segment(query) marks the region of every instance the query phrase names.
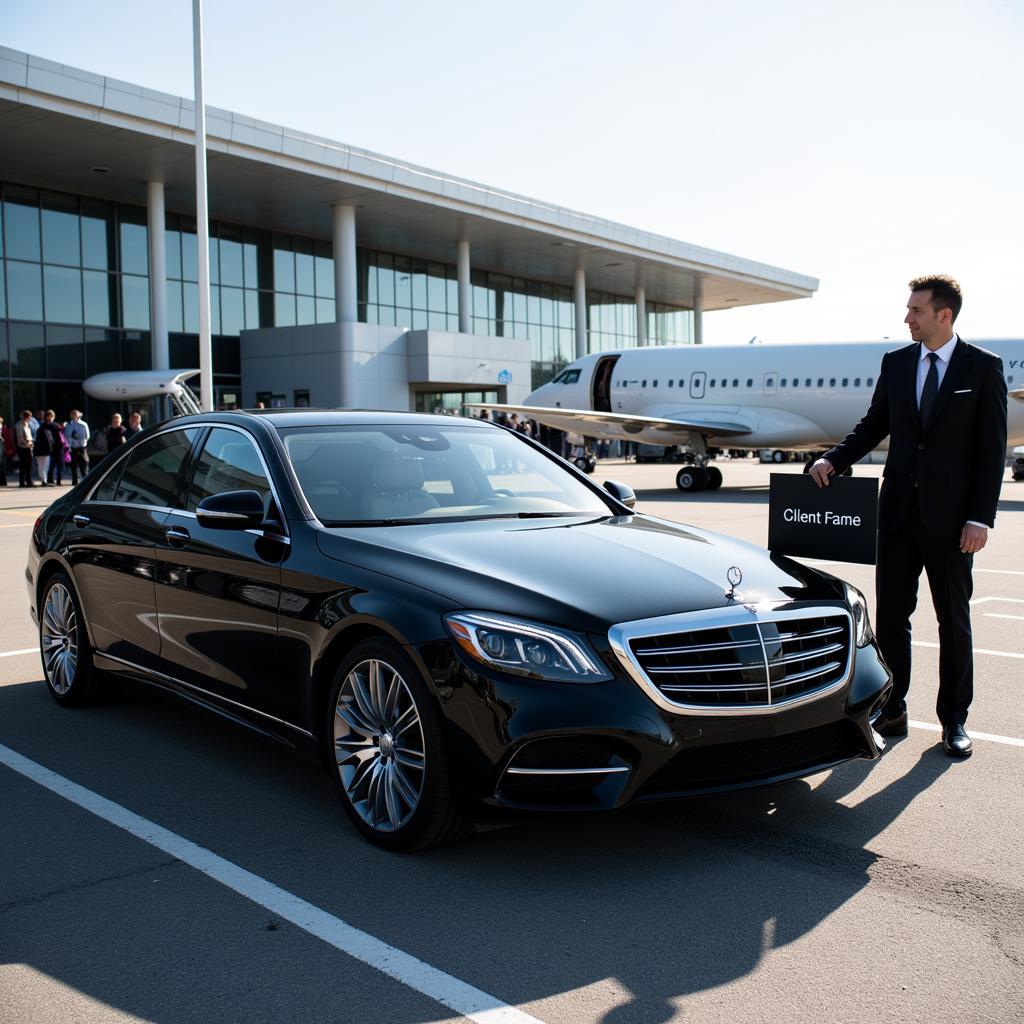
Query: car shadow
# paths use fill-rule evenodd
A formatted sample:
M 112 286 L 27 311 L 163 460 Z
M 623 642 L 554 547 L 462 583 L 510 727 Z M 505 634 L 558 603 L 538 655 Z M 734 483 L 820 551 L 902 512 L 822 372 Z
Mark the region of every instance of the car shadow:
M 512 1005 L 552 998 L 614 979 L 620 994 L 602 1024 L 666 1022 L 679 1012 L 679 1000 L 738 980 L 755 970 L 769 952 L 809 934 L 871 883 L 878 858 L 868 845 L 952 765 L 937 746 L 930 747 L 888 784 L 849 806 L 843 801 L 867 781 L 879 762 L 854 762 L 814 780 L 689 802 L 638 806 L 616 814 L 546 817 L 487 831 L 459 844 L 412 855 L 389 854 L 364 842 L 344 819 L 329 776 L 281 749 L 155 692 L 130 690 L 116 703 L 81 711 L 58 708 L 41 682 L 0 687 L 0 742 L 263 877 L 350 923 Z M 273 929 L 278 952 L 269 955 L 265 915 L 256 929 L 250 903 L 233 898 L 223 909 L 211 899 L 210 920 L 168 919 L 166 907 L 124 906 L 113 918 L 97 910 L 87 885 L 77 914 L 68 914 L 57 882 L 25 871 L 0 883 L 0 953 L 4 962 L 24 964 L 90 997 L 157 1023 L 211 1019 L 208 975 L 230 979 L 231 1018 L 415 1022 L 437 1019 L 437 1007 L 360 1005 L 343 986 L 312 991 L 308 978 L 340 970 L 338 952 L 283 923 Z M 30 788 L 4 827 L 21 865 L 34 863 L 39 830 L 52 831 L 55 807 Z M 117 860 L 69 834 L 61 852 L 85 878 L 107 879 L 125 870 Z M 183 1007 L 180 985 L 194 967 L 197 979 Z M 231 924 L 220 929 L 213 907 Z M 104 948 L 100 959 L 80 951 Z M 19 931 L 3 927 L 4 915 Z

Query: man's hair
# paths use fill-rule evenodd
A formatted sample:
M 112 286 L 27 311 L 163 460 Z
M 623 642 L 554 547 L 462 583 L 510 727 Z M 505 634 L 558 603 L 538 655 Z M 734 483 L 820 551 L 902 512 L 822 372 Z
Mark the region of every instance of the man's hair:
M 33 414 L 30 410 L 23 410 L 21 414 L 21 418 L 31 418 Z
M 930 304 L 936 315 L 942 308 L 949 308 L 952 313 L 951 322 L 955 322 L 962 306 L 962 295 L 959 283 L 949 275 L 929 275 L 915 278 L 909 282 L 911 292 L 929 290 L 931 294 Z

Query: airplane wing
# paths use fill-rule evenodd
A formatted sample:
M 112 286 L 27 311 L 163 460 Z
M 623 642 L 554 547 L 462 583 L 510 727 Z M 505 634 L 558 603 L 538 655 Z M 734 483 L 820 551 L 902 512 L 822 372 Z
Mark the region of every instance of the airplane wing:
M 653 443 L 670 444 L 683 444 L 691 434 L 719 437 L 739 436 L 749 434 L 753 428 L 748 424 L 689 415 L 684 419 L 638 416 L 599 411 L 481 403 L 466 403 L 466 408 L 491 410 L 507 413 L 517 413 L 564 431 L 574 431 L 591 436 L 639 440 L 650 439 Z
M 1015 388 L 1008 391 L 1008 396 L 1020 402 L 1024 403 L 1024 388 Z

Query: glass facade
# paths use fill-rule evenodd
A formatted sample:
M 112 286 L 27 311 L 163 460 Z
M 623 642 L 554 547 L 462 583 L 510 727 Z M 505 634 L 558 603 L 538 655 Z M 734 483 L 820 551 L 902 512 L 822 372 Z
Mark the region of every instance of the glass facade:
M 0 412 L 9 424 L 21 408 L 53 408 L 61 419 L 75 406 L 98 424 L 113 408 L 84 398 L 81 379 L 100 372 L 151 367 L 148 230 L 146 208 L 35 189 L 12 183 L 0 183 Z M 244 329 L 334 322 L 334 268 L 330 242 L 212 221 L 210 227 L 211 314 L 215 390 L 222 395 L 240 391 L 239 333 Z M 575 309 L 571 287 L 475 269 L 471 272 L 473 333 L 528 340 L 532 343 L 533 386 L 543 384 L 575 357 Z M 458 331 L 458 290 L 456 266 L 362 248 L 357 250 L 358 314 L 360 322 L 453 332 Z M 198 269 L 195 219 L 169 212 L 166 231 L 167 300 L 171 366 L 198 366 Z M 635 307 L 632 298 L 588 291 L 589 351 L 636 345 Z M 647 302 L 647 334 L 650 345 L 691 341 L 692 311 Z

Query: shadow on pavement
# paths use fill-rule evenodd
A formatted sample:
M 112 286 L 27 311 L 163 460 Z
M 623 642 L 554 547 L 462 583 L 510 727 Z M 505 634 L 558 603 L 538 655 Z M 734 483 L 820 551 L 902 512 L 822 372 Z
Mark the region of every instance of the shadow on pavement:
M 952 764 L 936 746 L 883 789 L 851 808 L 838 802 L 864 781 L 875 765 L 859 761 L 836 770 L 814 790 L 805 782 L 713 799 L 638 807 L 614 815 L 536 819 L 423 854 L 392 855 L 365 844 L 345 821 L 328 776 L 288 753 L 156 693 L 132 690 L 118 703 L 81 712 L 58 708 L 40 683 L 0 687 L 0 742 L 281 886 L 353 925 L 513 1005 L 540 1000 L 613 979 L 631 995 L 604 1015 L 603 1024 L 669 1021 L 679 998 L 732 982 L 755 970 L 767 952 L 808 934 L 865 887 L 878 858 L 867 845 Z M 23 795 L 0 812 L 13 869 L 0 879 L 0 953 L 4 962 L 21 963 L 135 1016 L 158 1022 L 280 1019 L 415 1022 L 442 1018 L 444 1012 L 417 997 L 404 1009 L 361 1003 L 354 989 L 315 982 L 355 970 L 348 959 L 289 925 L 267 931 L 266 911 L 233 896 L 160 853 L 103 825 L 102 843 L 75 842 L 84 814 L 63 814 L 33 788 L 10 786 Z M 180 873 L 181 884 L 207 892 L 208 911 L 196 920 L 178 917 L 173 902 L 131 903 L 110 910 L 102 886 L 127 870 L 116 852 L 124 848 L 146 869 Z M 47 856 L 81 879 L 74 914 L 67 914 L 59 873 L 45 870 Z M 392 985 L 371 971 L 369 985 Z M 819 835 L 806 825 L 826 821 Z M 12 775 L 0 771 L 5 792 Z

